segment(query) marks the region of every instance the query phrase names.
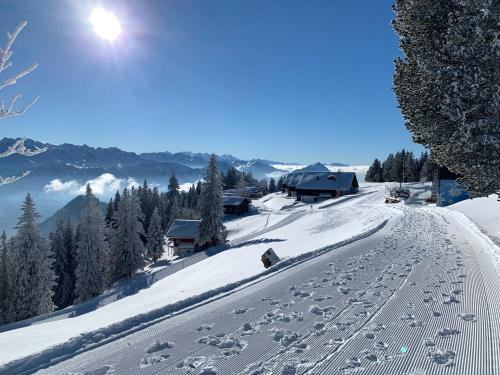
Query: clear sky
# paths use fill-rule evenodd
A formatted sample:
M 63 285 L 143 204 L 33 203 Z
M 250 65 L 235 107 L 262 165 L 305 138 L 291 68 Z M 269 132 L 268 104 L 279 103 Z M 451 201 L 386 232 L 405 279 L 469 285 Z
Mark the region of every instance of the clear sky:
M 282 161 L 309 162 L 319 161 L 364 164 L 403 147 L 419 152 L 423 149 L 413 143 L 403 123 L 392 88 L 393 60 L 399 53 L 396 36 L 389 24 L 393 16 L 391 0 L 312 0 L 122 0 L 118 1 L 52 0 L 0 0 L 0 28 L 11 31 L 24 18 L 30 22 L 14 45 L 13 70 L 39 61 L 40 67 L 10 90 L 2 90 L 2 97 L 20 90 L 27 99 L 39 93 L 40 100 L 27 115 L 0 122 L 0 136 L 25 136 L 52 143 L 71 143 L 105 147 L 114 146 L 131 151 L 184 151 L 228 153 L 244 158 L 263 158 Z M 115 13 L 121 23 L 123 33 L 112 43 L 98 38 L 89 21 L 91 12 L 97 5 Z

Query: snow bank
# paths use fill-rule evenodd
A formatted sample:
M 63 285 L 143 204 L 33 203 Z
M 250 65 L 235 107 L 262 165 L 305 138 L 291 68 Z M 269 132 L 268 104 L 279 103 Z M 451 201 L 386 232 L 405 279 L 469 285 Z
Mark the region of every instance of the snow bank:
M 463 201 L 447 207 L 448 209 L 460 212 L 464 214 L 469 218 L 485 233 L 498 244 L 500 244 L 500 203 L 496 194 L 493 194 L 488 197 L 476 198 Z

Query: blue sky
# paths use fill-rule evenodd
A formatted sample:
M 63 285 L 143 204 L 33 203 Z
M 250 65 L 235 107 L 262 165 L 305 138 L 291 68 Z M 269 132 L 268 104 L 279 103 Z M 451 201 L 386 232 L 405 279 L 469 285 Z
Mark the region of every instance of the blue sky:
M 279 0 L 139 0 L 132 1 L 0 0 L 0 28 L 12 31 L 20 20 L 27 19 L 29 23 L 14 47 L 14 68 L 21 68 L 37 60 L 41 67 L 9 91 L 3 90 L 2 95 L 21 91 L 27 100 L 38 93 L 42 98 L 26 116 L 2 121 L 0 136 L 26 136 L 52 143 L 71 143 L 105 147 L 114 146 L 131 151 L 184 151 L 230 153 L 243 158 L 263 158 L 283 161 L 368 163 L 404 146 L 418 153 L 423 149 L 412 142 L 403 122 L 392 88 L 393 60 L 399 53 L 396 36 L 389 25 L 393 15 L 390 0 L 311 1 Z M 97 37 L 89 21 L 90 13 L 98 5 L 115 13 L 122 23 L 123 33 L 111 44 Z

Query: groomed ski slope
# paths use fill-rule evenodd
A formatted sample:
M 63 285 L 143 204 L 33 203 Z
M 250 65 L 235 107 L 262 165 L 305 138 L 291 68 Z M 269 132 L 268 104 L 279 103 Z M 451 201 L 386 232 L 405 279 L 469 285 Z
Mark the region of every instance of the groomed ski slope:
M 327 209 L 318 209 L 319 205 L 311 206 L 298 205 L 286 210 L 244 217 L 227 223 L 231 248 L 211 256 L 157 281 L 148 288 L 78 316 L 49 314 L 46 319 L 35 319 L 34 324 L 0 333 L 0 346 L 3 350 L 0 359 L 0 366 L 68 342 L 76 343 L 89 340 L 86 336 L 90 332 L 94 333 L 106 327 L 117 325 L 121 327 L 106 330 L 106 334 L 99 332 L 100 336 L 114 334 L 123 329 L 120 325 L 124 320 L 132 320 L 136 326 L 157 317 L 159 310 L 172 312 L 193 304 L 221 292 L 221 288 L 233 287 L 242 280 L 255 277 L 264 271 L 260 258 L 263 252 L 272 247 L 281 258 L 295 257 L 351 238 L 374 228 L 392 215 L 384 206 L 368 210 L 362 203 L 368 198 L 360 197 Z M 236 225 L 246 229 L 233 235 L 232 229 Z M 92 334 L 91 340 L 95 340 L 96 335 Z M 294 203 L 294 199 L 288 199 L 289 202 Z M 357 216 L 363 216 L 361 222 Z M 352 205 L 357 200 L 360 204 Z M 274 228 L 266 227 L 266 223 Z
M 62 346 L 50 356 L 41 357 L 4 367 L 5 371 L 23 371 L 42 366 L 41 374 L 229 374 L 437 374 L 500 374 L 500 357 L 497 352 L 500 332 L 499 277 L 491 256 L 498 250 L 493 243 L 450 210 L 400 204 L 391 206 L 380 204 L 383 192 L 374 187 L 375 193 L 323 209 L 297 206 L 294 213 L 299 218 L 255 238 L 254 242 L 216 255 L 186 269 L 195 271 L 200 283 L 213 282 L 213 269 L 223 273 L 224 282 L 255 274 L 254 258 L 271 245 L 280 256 L 296 256 L 299 248 L 310 250 L 326 246 L 324 254 L 257 279 L 215 300 L 119 337 L 93 337 L 107 344 L 97 344 L 75 355 L 71 346 Z M 340 247 L 328 246 L 369 228 L 375 229 L 388 218 L 388 223 L 370 236 Z M 145 312 L 155 302 L 153 294 L 141 294 Z M 24 344 L 30 345 L 30 333 L 40 334 L 35 326 L 26 327 Z M 118 315 L 124 306 L 117 301 L 107 306 Z M 64 330 L 77 323 L 74 319 L 59 322 Z M 173 282 L 161 285 L 178 293 Z M 11 335 L 11 344 L 16 342 L 16 331 L 1 334 Z M 199 291 L 199 285 L 194 289 L 183 283 L 188 292 Z M 54 365 L 47 368 L 49 359 L 54 359 Z M 130 303 L 133 296 L 121 300 Z M 49 321 L 39 327 L 51 327 Z M 212 259 L 227 254 L 217 262 Z M 182 274 L 178 272 L 163 280 Z

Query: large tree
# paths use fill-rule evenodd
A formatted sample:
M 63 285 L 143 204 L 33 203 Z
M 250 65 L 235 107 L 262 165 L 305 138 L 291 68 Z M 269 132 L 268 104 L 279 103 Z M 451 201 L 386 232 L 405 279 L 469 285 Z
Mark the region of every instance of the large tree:
M 6 299 L 8 284 L 8 278 L 7 271 L 8 273 L 7 262 L 7 237 L 5 231 L 3 231 L 0 240 L 0 324 L 6 323 L 7 319 L 7 308 Z
M 76 269 L 75 273 L 76 279 L 75 292 L 78 303 L 98 295 L 103 291 L 106 283 L 106 273 L 108 246 L 105 240 L 105 234 L 106 230 L 104 218 L 97 199 L 92 193 L 90 185 L 87 185 L 87 189 L 85 197 L 85 202 L 77 232 L 76 251 Z
M 217 171 L 216 155 L 212 153 L 209 166 L 207 173 L 207 177 L 202 189 L 200 206 L 201 215 L 200 232 L 198 240 L 198 244 L 202 246 L 213 245 L 217 245 L 223 241 L 225 228 L 222 221 L 223 215 L 222 182 L 219 174 Z
M 112 281 L 116 281 L 122 278 L 132 276 L 136 271 L 144 266 L 145 252 L 144 246 L 141 239 L 144 235 L 144 231 L 142 222 L 143 216 L 141 211 L 139 198 L 137 193 L 133 188 L 131 191 L 124 189 L 118 208 L 113 217 L 115 224 L 111 229 L 110 237 L 111 277 Z
M 155 208 L 151 217 L 150 224 L 148 230 L 147 253 L 149 258 L 155 263 L 162 255 L 164 250 L 163 249 L 166 242 L 164 233 L 161 226 L 161 218 L 158 212 L 158 208 Z
M 41 235 L 37 223 L 38 216 L 32 197 L 28 194 L 23 204 L 21 216 L 16 227 L 17 231 L 9 245 L 8 258 L 9 274 L 7 300 L 9 321 L 15 321 L 25 319 L 41 314 L 53 311 L 54 305 L 52 300 L 55 277 L 52 267 L 53 261 L 53 256 L 48 245 Z
M 55 232 L 51 234 L 51 250 L 55 256 L 54 270 L 55 272 L 57 285 L 56 285 L 54 297 L 54 303 L 59 309 L 67 307 L 73 303 L 74 295 L 75 276 L 72 231 L 70 221 L 66 226 L 63 221 L 60 221 L 57 226 Z
M 396 16 L 393 25 L 400 38 L 400 47 L 405 57 L 397 59 L 394 80 L 395 91 L 408 129 L 413 133 L 413 139 L 429 148 L 436 162 L 463 176 L 462 180 L 473 195 L 485 195 L 500 189 L 500 45 L 499 41 L 500 2 L 491 0 L 396 0 L 395 7 Z

